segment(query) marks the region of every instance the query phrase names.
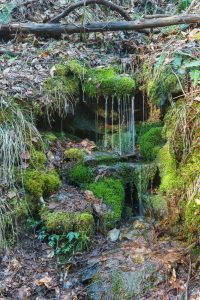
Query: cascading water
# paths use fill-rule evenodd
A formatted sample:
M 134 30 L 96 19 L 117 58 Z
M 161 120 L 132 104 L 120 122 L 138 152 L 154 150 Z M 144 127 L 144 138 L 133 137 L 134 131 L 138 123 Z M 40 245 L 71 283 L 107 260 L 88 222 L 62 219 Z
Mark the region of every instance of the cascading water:
M 116 97 L 114 96 L 110 99 L 107 97 L 104 98 L 104 129 L 103 144 L 104 150 L 115 152 L 118 152 L 120 155 L 125 154 L 134 154 L 135 150 L 135 132 L 134 101 L 134 97 L 126 96 L 120 97 Z M 98 120 L 96 117 L 96 123 Z

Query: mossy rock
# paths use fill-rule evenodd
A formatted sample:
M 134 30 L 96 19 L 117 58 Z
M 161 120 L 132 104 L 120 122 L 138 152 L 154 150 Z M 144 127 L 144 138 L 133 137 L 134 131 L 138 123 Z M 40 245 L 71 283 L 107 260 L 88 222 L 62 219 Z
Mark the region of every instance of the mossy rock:
M 84 234 L 88 236 L 92 236 L 94 233 L 95 224 L 94 219 L 92 215 L 93 214 L 85 213 L 76 213 L 74 216 L 74 227 L 75 231 L 80 232 L 78 233 Z
M 109 153 L 99 152 L 94 152 L 90 155 L 88 155 L 84 158 L 84 162 L 86 165 L 93 166 L 101 165 L 105 164 L 107 165 L 111 165 L 118 162 L 120 159 L 119 155 Z
M 68 149 L 64 152 L 65 156 L 68 160 L 77 161 L 82 161 L 85 155 L 84 151 L 80 149 L 76 148 L 71 148 L 69 149 Z
M 67 233 L 73 230 L 73 222 L 72 222 L 70 214 L 67 212 L 59 211 L 55 211 L 57 212 L 49 212 L 45 217 L 43 212 L 43 218 L 45 226 L 48 232 L 55 233 L 62 233 L 60 234 Z
M 77 164 L 70 170 L 69 175 L 69 182 L 76 185 L 81 186 L 86 186 L 92 182 L 93 182 L 94 178 L 94 174 L 91 168 L 82 164 Z
M 162 106 L 164 104 L 163 102 L 166 97 L 168 97 L 174 93 L 177 93 L 181 88 L 177 77 L 172 71 L 170 66 L 167 66 L 156 73 L 154 72 L 153 78 L 148 81 L 147 89 L 147 93 L 149 98 L 152 102 L 158 106 Z
M 55 171 L 47 171 L 47 172 L 35 170 L 27 170 L 24 174 L 23 179 L 24 177 L 24 186 L 26 191 L 32 196 L 33 196 L 37 199 L 38 199 L 42 196 L 46 197 L 59 190 L 61 186 L 61 181 L 59 177 Z
M 89 190 L 91 190 L 97 198 L 103 199 L 103 202 L 110 207 L 113 211 L 113 217 L 115 222 L 119 222 L 121 219 L 123 207 L 124 206 L 125 192 L 124 187 L 121 181 L 117 179 L 113 179 L 111 178 L 109 179 L 104 179 L 89 185 Z
M 139 143 L 141 154 L 144 159 L 151 161 L 155 159 L 160 149 L 164 144 L 164 140 L 162 136 L 162 127 L 154 127 L 140 136 L 138 141 Z
M 172 193 L 174 191 L 178 189 L 182 189 L 183 187 L 183 179 L 179 174 L 178 170 L 177 169 L 177 164 L 175 159 L 171 153 L 170 154 L 169 146 L 167 143 L 159 152 L 158 159 L 159 167 L 161 178 L 161 183 L 159 188 L 161 192 L 165 193 L 168 195 Z
M 151 196 L 150 197 L 150 204 L 153 211 L 154 216 L 159 219 L 162 218 L 166 218 L 168 215 L 168 207 L 166 197 L 165 197 L 162 195 L 153 195 Z
M 196 196 L 189 200 L 186 206 L 185 215 L 185 224 L 187 231 L 192 234 L 199 234 L 200 230 L 200 194 L 199 192 Z
M 130 77 L 131 76 L 120 75 L 116 73 L 114 69 L 110 67 L 105 67 L 107 68 L 96 68 L 95 70 L 91 70 L 88 74 L 89 79 L 88 80 L 85 84 L 85 91 L 90 97 L 94 97 L 102 95 L 105 96 L 110 96 L 114 95 L 117 96 L 132 95 L 135 89 L 135 80 Z
M 49 132 L 42 132 L 42 136 L 45 142 L 47 143 L 48 142 L 52 143 L 56 143 L 57 139 L 57 137 L 53 132 L 47 131 Z

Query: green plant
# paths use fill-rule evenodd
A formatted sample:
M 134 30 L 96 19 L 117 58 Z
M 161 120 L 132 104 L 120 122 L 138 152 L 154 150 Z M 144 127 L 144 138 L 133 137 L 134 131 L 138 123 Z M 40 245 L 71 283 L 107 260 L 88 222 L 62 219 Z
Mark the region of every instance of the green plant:
M 147 93 L 149 98 L 152 102 L 158 106 L 164 105 L 163 104 L 164 100 L 167 96 L 168 99 L 172 94 L 173 93 L 180 91 L 181 89 L 180 83 L 178 77 L 172 70 L 171 66 L 169 65 L 164 68 L 159 68 L 158 70 L 154 69 L 152 79 L 148 80 L 147 89 Z
M 138 140 L 138 141 L 140 148 L 141 154 L 144 159 L 149 160 L 151 161 L 155 159 L 160 149 L 164 143 L 164 140 L 162 136 L 162 127 L 155 127 L 153 128 L 152 128 L 148 131 L 140 136 Z
M 73 111 L 75 103 L 76 103 L 76 99 L 79 95 L 80 89 L 80 85 L 81 81 L 84 76 L 85 70 L 77 60 L 73 60 L 71 61 L 67 61 L 60 64 L 55 65 L 55 73 L 53 78 L 49 77 L 45 83 L 45 93 L 46 91 L 45 106 L 47 115 L 50 122 L 50 116 L 56 112 L 61 118 L 67 115 L 70 110 Z
M 17 170 L 21 175 L 22 171 L 22 167 L 24 162 L 23 157 L 24 154 L 29 151 L 29 149 L 31 142 L 31 138 L 35 137 L 40 143 L 41 138 L 39 133 L 35 127 L 32 120 L 25 109 L 20 108 L 20 106 L 11 99 L 4 101 L 1 97 L 0 104 L 0 158 L 1 162 L 0 171 L 0 180 L 5 183 L 10 187 L 13 188 L 15 184 L 16 180 L 15 176 Z M 20 175 L 20 182 L 23 176 Z
M 94 174 L 91 168 L 83 165 L 84 164 L 77 164 L 79 165 L 75 165 L 69 173 L 69 181 L 73 184 L 82 186 L 86 186 L 86 185 L 91 183 L 94 179 Z
M 104 200 L 102 201 L 109 206 L 113 211 L 113 213 L 114 221 L 117 222 L 121 220 L 122 210 L 124 205 L 125 193 L 123 185 L 121 181 L 117 179 L 113 179 L 111 178 L 109 179 L 104 179 L 89 185 L 89 189 L 94 193 L 96 197 L 97 197 Z
M 46 155 L 41 151 L 37 150 L 34 149 L 34 147 L 31 151 L 30 158 L 29 166 L 32 168 L 39 169 L 44 169 L 45 165 L 45 164 L 47 161 Z
M 65 156 L 68 160 L 79 161 L 83 160 L 85 153 L 84 154 L 83 150 L 76 148 L 71 148 L 69 149 L 64 152 Z

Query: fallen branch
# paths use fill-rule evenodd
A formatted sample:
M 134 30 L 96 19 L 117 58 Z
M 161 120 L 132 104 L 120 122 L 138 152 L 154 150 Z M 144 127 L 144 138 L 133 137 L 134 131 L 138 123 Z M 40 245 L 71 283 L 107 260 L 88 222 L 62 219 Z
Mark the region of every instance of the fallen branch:
M 153 28 L 159 27 L 163 27 L 172 25 L 185 24 L 200 24 L 200 14 L 197 15 L 193 14 L 191 15 L 177 15 L 170 17 L 161 18 L 143 21 L 129 21 L 107 22 L 99 22 L 86 24 L 82 25 L 70 24 L 65 24 L 67 25 L 49 23 L 45 24 L 35 23 L 14 23 L 7 25 L 1 25 L 0 30 L 0 36 L 19 33 L 19 32 L 27 34 L 30 33 L 41 35 L 51 34 L 49 35 L 58 35 L 64 33 L 70 34 L 86 32 L 101 32 L 112 31 L 133 30 Z
M 124 9 L 117 5 L 107 0 L 81 0 L 71 5 L 65 10 L 61 13 L 50 20 L 50 23 L 58 23 L 60 20 L 61 19 L 67 16 L 73 11 L 78 8 L 85 6 L 87 6 L 93 4 L 103 5 L 109 8 L 114 11 L 118 12 L 124 19 L 128 21 L 132 21 L 132 19 L 129 15 Z

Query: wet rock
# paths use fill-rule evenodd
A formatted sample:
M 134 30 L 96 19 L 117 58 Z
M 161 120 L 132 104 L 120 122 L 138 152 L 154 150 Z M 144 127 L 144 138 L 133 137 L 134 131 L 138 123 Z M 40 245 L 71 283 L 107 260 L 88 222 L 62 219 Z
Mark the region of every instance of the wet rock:
M 88 165 L 93 166 L 105 164 L 107 165 L 120 161 L 120 156 L 117 154 L 115 154 L 107 152 L 94 152 L 90 155 L 88 155 L 84 158 L 84 162 Z
M 63 283 L 63 289 L 68 290 L 66 289 L 70 289 L 74 287 L 76 287 L 74 286 L 78 283 L 78 279 L 74 277 L 74 278 L 71 279 L 66 281 L 66 282 Z
M 108 239 L 112 242 L 116 242 L 119 238 L 120 234 L 120 230 L 115 228 L 113 229 L 112 230 L 108 232 Z
M 97 273 L 99 269 L 99 264 L 98 262 L 94 262 L 93 264 L 87 267 L 83 270 L 80 273 L 80 282 L 84 284 L 90 282 L 94 277 Z
M 138 237 L 140 233 L 137 229 L 135 230 L 133 230 L 129 231 L 131 230 L 123 232 L 122 232 L 120 236 L 120 240 L 121 240 L 125 239 L 123 240 L 135 241 Z

